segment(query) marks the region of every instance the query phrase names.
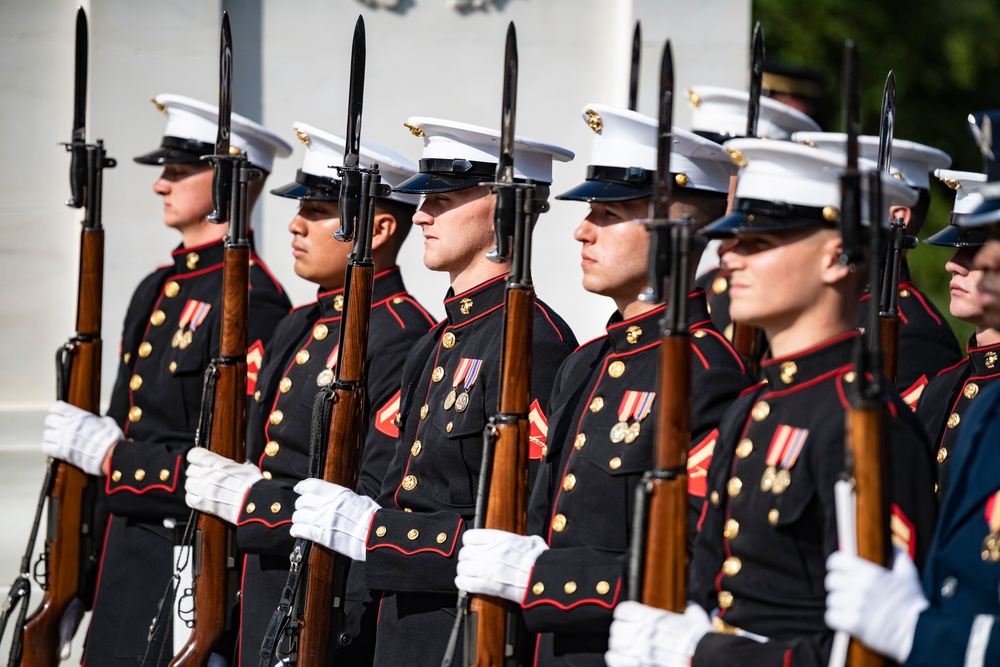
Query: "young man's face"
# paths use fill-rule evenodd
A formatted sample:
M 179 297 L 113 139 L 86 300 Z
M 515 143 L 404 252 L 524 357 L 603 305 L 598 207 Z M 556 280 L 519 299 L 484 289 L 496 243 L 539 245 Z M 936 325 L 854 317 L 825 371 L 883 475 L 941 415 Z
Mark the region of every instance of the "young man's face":
M 978 301 L 983 310 L 984 324 L 991 328 L 1000 328 L 1000 226 L 995 225 L 991 230 L 989 240 L 979 249 L 974 258 L 973 267 L 983 272 L 978 285 L 979 294 Z
M 163 197 L 163 207 L 164 225 L 182 231 L 189 227 L 202 223 L 213 210 L 212 191 L 213 169 L 208 163 L 199 162 L 191 164 L 166 164 L 160 176 L 153 184 L 153 191 Z
M 294 269 L 297 275 L 319 285 L 326 291 L 343 288 L 344 284 L 347 259 L 352 249 L 352 243 L 337 241 L 332 234 L 340 228 L 339 207 L 338 202 L 314 201 L 302 200 L 298 212 L 289 224 L 288 229 L 292 236 L 291 246 L 294 259 Z
M 839 247 L 840 237 L 835 231 L 824 229 L 813 229 L 782 234 L 740 234 L 722 256 L 722 267 L 731 273 L 729 280 L 730 314 L 733 320 L 758 326 L 767 330 L 788 327 L 804 312 L 810 309 L 825 286 L 824 269 L 828 264 L 830 255 Z
M 454 277 L 494 246 L 493 218 L 495 197 L 488 188 L 478 186 L 450 192 L 426 194 L 423 202 L 413 217 L 413 223 L 420 228 L 424 238 L 424 264 L 430 270 L 448 272 Z
M 648 217 L 649 198 L 619 202 L 592 202 L 590 212 L 574 232 L 574 239 L 582 243 L 581 254 L 581 265 L 583 273 L 583 288 L 590 292 L 613 298 L 620 303 L 633 301 L 646 289 L 650 234 L 646 228 L 631 221 Z
M 946 271 L 951 274 L 950 287 L 950 313 L 955 317 L 978 326 L 983 326 L 983 306 L 980 301 L 979 283 L 983 276 L 983 272 L 973 268 L 973 260 L 979 248 L 971 247 L 957 248 L 954 255 L 945 265 Z

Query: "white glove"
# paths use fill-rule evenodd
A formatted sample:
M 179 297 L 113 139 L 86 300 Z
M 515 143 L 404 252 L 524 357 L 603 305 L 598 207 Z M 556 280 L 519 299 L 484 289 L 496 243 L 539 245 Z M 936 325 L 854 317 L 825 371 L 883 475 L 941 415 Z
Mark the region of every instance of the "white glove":
M 924 595 L 916 568 L 907 553 L 897 550 L 892 571 L 856 556 L 835 552 L 828 557 L 825 584 L 828 592 L 825 620 L 829 628 L 850 633 L 870 648 L 902 664 L 906 661 L 912 648 L 918 617 L 930 604 Z
M 712 625 L 706 612 L 698 605 L 690 602 L 683 614 L 665 611 L 627 600 L 614 609 L 614 619 L 610 629 L 609 650 L 604 656 L 609 667 L 689 667 L 697 645 L 703 636 L 712 630 Z
M 83 603 L 79 598 L 74 597 L 67 607 L 60 621 L 59 631 L 60 637 L 60 660 L 68 660 L 71 654 L 72 640 L 79 626 L 85 611 Z
M 238 463 L 199 446 L 188 451 L 185 487 L 185 503 L 192 509 L 216 516 L 232 524 L 237 524 L 244 501 L 251 487 L 263 478 L 260 469 L 252 463 Z
M 125 439 L 123 432 L 112 417 L 101 417 L 61 401 L 57 401 L 50 406 L 44 422 L 43 441 L 42 449 L 46 455 L 65 461 L 79 468 L 90 475 L 101 475 L 104 461 L 108 453 L 117 442 Z
M 364 561 L 366 556 L 366 542 L 373 516 L 380 507 L 378 503 L 366 496 L 359 495 L 347 488 L 318 479 L 311 478 L 300 481 L 293 489 L 300 495 L 295 504 L 296 510 L 292 516 L 293 524 L 290 531 L 292 536 L 304 538 L 338 552 L 358 561 Z
M 525 536 L 494 529 L 470 529 L 463 534 L 463 545 L 458 554 L 457 575 L 454 581 L 458 589 L 472 593 L 496 596 L 518 603 L 523 600 L 533 566 L 540 554 L 549 548 L 544 539 L 538 536 Z

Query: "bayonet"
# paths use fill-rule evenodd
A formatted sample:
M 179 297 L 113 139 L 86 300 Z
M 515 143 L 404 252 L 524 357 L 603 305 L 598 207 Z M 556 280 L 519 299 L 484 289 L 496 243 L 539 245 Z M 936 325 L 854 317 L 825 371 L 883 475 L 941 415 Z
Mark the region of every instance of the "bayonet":
M 230 158 L 230 143 L 232 100 L 233 54 L 232 38 L 228 13 L 223 11 L 220 45 L 220 70 L 217 136 L 215 146 L 215 154 L 211 157 L 215 171 L 213 182 L 213 213 L 207 217 L 210 222 L 221 224 L 229 222 L 232 184 L 233 164 Z
M 878 171 L 888 173 L 890 168 L 895 118 L 895 79 L 894 72 L 890 69 L 885 83 L 882 100 L 882 112 L 880 125 L 879 144 L 877 163 Z
M 755 25 L 753 32 L 748 110 L 746 137 L 751 138 L 757 137 L 757 129 L 760 107 L 760 100 L 762 92 L 762 83 L 764 52 L 764 31 L 759 20 Z
M 635 26 L 633 36 L 631 56 L 629 97 L 628 110 L 637 111 L 637 99 L 640 70 L 641 44 L 641 23 L 637 20 Z
M 670 157 L 673 138 L 672 130 L 673 72 L 671 42 L 668 40 L 664 48 L 661 60 L 659 102 L 657 145 L 657 163 L 653 196 L 650 202 L 649 211 L 650 218 L 655 221 L 666 221 L 669 217 L 673 181 L 670 170 Z M 651 245 L 648 269 L 648 280 L 650 292 L 641 297 L 645 300 L 656 303 L 664 301 L 664 281 L 670 272 L 671 244 L 669 231 L 654 224 L 650 226 L 651 230 Z
M 344 168 L 341 172 L 340 211 L 340 228 L 333 234 L 338 240 L 346 242 L 353 240 L 360 212 L 361 191 L 360 152 L 364 83 L 366 60 L 366 47 L 365 26 L 363 17 L 359 16 L 356 23 L 353 40 L 351 63 L 347 126 L 344 159 Z
M 500 150 L 496 173 L 496 181 L 500 184 L 512 184 L 514 180 L 514 154 L 517 80 L 518 76 L 518 59 L 515 28 L 512 21 L 507 30 L 505 51 Z M 497 188 L 494 224 L 496 247 L 486 256 L 496 262 L 506 262 L 511 258 L 511 239 L 514 234 L 515 204 L 515 189 L 507 187 Z
M 86 189 L 87 167 L 86 132 L 86 103 L 89 43 L 87 18 L 83 7 L 78 7 L 76 22 L 73 123 L 70 143 L 65 144 L 71 153 L 70 181 L 71 197 L 66 201 L 67 205 L 76 208 L 81 208 L 87 205 Z
M 843 93 L 845 106 L 846 142 L 846 165 L 842 183 L 841 229 L 843 240 L 843 251 L 840 263 L 850 266 L 857 265 L 863 258 L 863 241 L 861 233 L 861 198 L 860 177 L 858 169 L 858 140 L 860 125 L 860 100 L 858 58 L 857 48 L 852 40 L 847 40 L 844 47 L 843 64 Z

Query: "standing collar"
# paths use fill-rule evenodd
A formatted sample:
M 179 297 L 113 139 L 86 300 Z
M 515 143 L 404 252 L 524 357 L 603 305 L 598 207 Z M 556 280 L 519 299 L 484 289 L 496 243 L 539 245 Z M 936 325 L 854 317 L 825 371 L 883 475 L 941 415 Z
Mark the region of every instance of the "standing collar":
M 967 350 L 968 352 L 968 357 L 972 367 L 972 375 L 979 377 L 986 377 L 1000 375 L 1000 344 L 979 347 L 975 345 L 975 336 L 969 342 Z
M 852 364 L 856 338 L 861 335 L 856 331 L 849 331 L 825 341 L 813 347 L 786 357 L 770 359 L 761 364 L 762 379 L 775 391 L 807 383 L 835 370 Z
M 224 260 L 225 238 L 220 240 L 198 246 L 188 247 L 180 245 L 172 252 L 172 259 L 176 274 L 181 275 L 188 274 L 222 265 Z M 251 253 L 255 251 L 252 232 L 248 237 Z
M 666 310 L 667 305 L 663 304 L 652 310 L 625 321 L 617 310 L 611 317 L 606 327 L 607 334 L 615 351 L 620 353 L 630 351 L 638 347 L 643 347 L 659 341 L 660 333 L 660 321 Z M 687 300 L 689 327 L 705 322 L 710 319 L 707 308 L 704 291 L 699 289 L 688 295 Z
M 374 276 L 372 301 L 373 305 L 382 301 L 394 295 L 406 292 L 398 265 L 394 266 Z M 317 295 L 317 302 L 320 308 L 322 319 L 329 319 L 341 317 L 343 313 L 344 299 L 344 288 L 330 291 L 319 291 Z
M 506 278 L 508 274 L 502 274 L 460 294 L 456 294 L 450 288 L 444 303 L 448 326 L 456 326 L 464 324 L 495 308 L 503 306 L 505 299 Z

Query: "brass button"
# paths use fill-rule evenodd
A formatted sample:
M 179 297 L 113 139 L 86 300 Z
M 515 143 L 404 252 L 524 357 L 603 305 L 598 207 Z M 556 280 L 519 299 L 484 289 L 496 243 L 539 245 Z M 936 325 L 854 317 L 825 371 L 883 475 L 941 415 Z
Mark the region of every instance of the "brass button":
M 271 480 L 272 478 L 272 473 L 269 471 L 264 470 L 266 471 L 262 471 L 262 477 L 266 480 Z
M 396 297 L 392 299 L 392 303 L 395 305 L 401 304 L 404 300 L 402 297 Z
M 254 400 L 258 402 L 259 402 L 261 397 L 261 393 L 259 389 L 254 392 Z
M 166 297 L 171 298 L 176 297 L 180 290 L 180 285 L 175 281 L 169 281 L 164 288 L 164 293 Z
M 848 371 L 844 376 L 844 381 L 847 383 L 853 383 L 856 378 L 856 371 Z
M 594 413 L 601 411 L 603 408 L 605 403 L 603 397 L 597 395 L 592 401 L 589 407 L 590 411 Z
M 137 469 L 134 474 L 135 480 L 138 481 L 144 481 L 146 474 L 144 469 Z
M 731 607 L 733 603 L 733 596 L 730 592 L 726 591 L 721 591 L 717 594 L 719 607 L 723 609 L 727 609 Z
M 276 425 L 280 424 L 283 419 L 283 412 L 280 410 L 275 410 L 269 415 L 269 420 L 272 425 Z
M 713 490 L 710 494 L 710 501 L 713 505 L 718 506 L 720 502 L 720 496 L 718 491 Z
M 548 449 L 547 445 L 542 445 L 541 450 L 541 454 L 543 458 L 547 457 Z
M 793 381 L 798 369 L 796 363 L 792 361 L 788 361 L 780 364 L 780 379 L 785 384 L 791 384 Z
M 449 421 L 446 426 L 446 432 L 451 433 L 453 429 L 453 422 Z
M 620 457 L 613 457 L 609 462 L 609 466 L 611 470 L 616 470 L 620 467 L 622 462 Z
M 417 456 L 421 453 L 422 449 L 422 444 L 418 439 L 412 444 L 410 452 L 413 457 Z
M 445 372 L 443 367 L 439 366 L 433 370 L 431 378 L 432 378 L 432 381 L 436 383 L 441 381 L 443 379 Z
M 638 343 L 641 338 L 642 334 L 642 330 L 639 326 L 633 325 L 627 328 L 626 335 L 626 339 L 629 344 L 634 344 Z
M 177 364 L 175 361 L 171 361 L 168 367 L 169 371 L 173 374 L 175 372 L 177 368 Z
M 446 533 L 442 532 L 435 537 L 437 543 L 442 544 L 447 540 L 447 536 Z
M 937 453 L 937 463 L 944 463 L 947 459 L 949 454 L 947 448 L 941 447 Z
M 150 319 L 150 323 L 154 326 L 158 326 L 162 325 L 166 318 L 165 313 L 161 310 L 157 309 L 151 314 Z
M 610 584 L 606 581 L 599 581 L 596 586 L 596 591 L 599 595 L 603 595 L 607 594 L 610 590 Z
M 536 595 L 540 595 L 544 592 L 545 588 L 543 582 L 536 582 L 532 587 L 532 592 Z
M 556 514 L 552 520 L 552 529 L 556 532 L 561 532 L 565 529 L 567 522 L 567 518 L 562 514 Z
M 118 482 L 121 480 L 122 474 L 119 470 L 116 470 L 112 472 L 111 478 L 113 482 Z
M 282 393 L 287 393 L 291 389 L 293 384 L 292 380 L 288 376 L 281 379 L 279 386 L 279 391 Z
M 776 525 L 778 523 L 780 516 L 779 510 L 775 509 L 771 509 L 768 513 L 768 520 L 772 525 Z
M 130 389 L 134 391 L 139 389 L 141 387 L 143 380 L 138 374 L 134 374 L 131 379 L 129 383 Z
M 127 364 L 128 364 L 131 358 L 131 353 L 127 352 L 123 355 L 123 362 Z
M 267 443 L 264 451 L 267 456 L 272 457 L 276 455 L 280 451 L 280 446 L 278 442 L 272 440 Z
M 564 589 L 565 593 L 571 595 L 575 593 L 577 589 L 577 584 L 573 581 L 569 581 L 564 585 Z
M 952 413 L 949 417 L 947 421 L 947 426 L 949 429 L 953 429 L 957 427 L 960 423 L 961 419 L 959 413 Z
M 578 450 L 583 448 L 586 443 L 587 439 L 585 433 L 579 433 L 576 437 L 574 443 L 574 447 Z
M 707 332 L 703 330 L 697 330 L 692 333 L 693 337 L 699 339 L 705 337 L 707 334 Z
M 608 374 L 613 378 L 620 378 L 625 371 L 625 363 L 619 360 L 615 360 L 609 365 L 608 370 Z
M 383 537 L 387 534 L 387 530 L 385 526 L 379 526 L 376 530 L 376 536 L 379 537 Z
M 278 502 L 274 502 L 270 507 L 270 511 L 274 514 L 279 513 L 281 509 L 281 504 Z
M 574 474 L 570 473 L 565 476 L 563 482 L 562 486 L 565 491 L 570 491 L 575 487 L 576 483 L 576 478 Z
M 171 474 L 169 470 L 165 469 L 161 469 L 160 473 L 159 474 L 159 479 L 162 481 L 167 481 L 169 478 Z
M 769 415 L 770 407 L 766 401 L 759 401 L 752 407 L 752 418 L 756 421 L 763 421 Z
M 200 257 L 196 252 L 189 252 L 186 256 L 186 265 L 189 270 L 193 270 L 197 268 Z
M 446 348 L 453 348 L 456 342 L 456 337 L 452 332 L 448 331 L 449 332 L 445 332 L 442 338 L 442 345 Z
M 734 556 L 731 556 L 724 561 L 723 570 L 726 575 L 732 577 L 737 575 L 741 571 L 742 564 L 739 558 Z
M 313 336 L 315 340 L 324 340 L 327 336 L 329 332 L 328 327 L 324 324 L 320 323 L 315 326 L 313 332 Z
M 712 284 L 712 291 L 716 294 L 720 294 L 726 291 L 728 287 L 728 283 L 725 277 L 720 276 L 716 277 Z
M 407 538 L 412 541 L 412 540 L 416 540 L 419 536 L 419 531 L 416 529 L 412 529 L 407 532 Z
M 134 406 L 129 410 L 128 417 L 131 423 L 135 423 L 141 420 L 142 414 L 142 409 L 138 406 Z
M 724 529 L 724 537 L 727 539 L 732 540 L 738 537 L 740 525 L 736 519 L 730 519 L 725 522 Z
M 427 416 L 429 412 L 429 408 L 428 404 L 424 404 L 421 408 L 420 413 L 420 418 L 424 420 Z
M 138 349 L 138 353 L 141 358 L 145 358 L 149 357 L 152 351 L 152 345 L 147 341 L 143 341 L 140 345 Z
M 334 310 L 337 312 L 342 312 L 343 308 L 344 298 L 342 294 L 339 294 L 334 297 L 333 304 Z
M 744 459 L 748 457 L 753 452 L 753 442 L 748 438 L 744 438 L 739 443 L 736 449 L 736 453 L 739 458 Z
M 406 475 L 402 481 L 402 488 L 407 491 L 413 490 L 417 485 L 417 478 L 413 475 Z
M 977 396 L 979 392 L 979 385 L 974 382 L 970 382 L 964 389 L 963 393 L 966 398 L 971 400 Z
M 740 495 L 743 483 L 738 477 L 734 477 L 730 479 L 727 485 L 727 489 L 730 496 L 734 498 Z
M 909 296 L 910 292 L 906 289 L 905 288 L 899 290 L 899 296 L 904 298 Z
M 460 312 L 464 315 L 468 315 L 472 311 L 474 303 L 472 299 L 466 297 L 461 300 L 460 305 Z
M 310 354 L 308 350 L 302 349 L 297 352 L 295 359 L 297 364 L 302 365 L 307 363 L 310 358 Z
M 254 502 L 249 502 L 246 507 L 246 513 L 251 514 L 255 512 L 256 508 L 256 506 Z

